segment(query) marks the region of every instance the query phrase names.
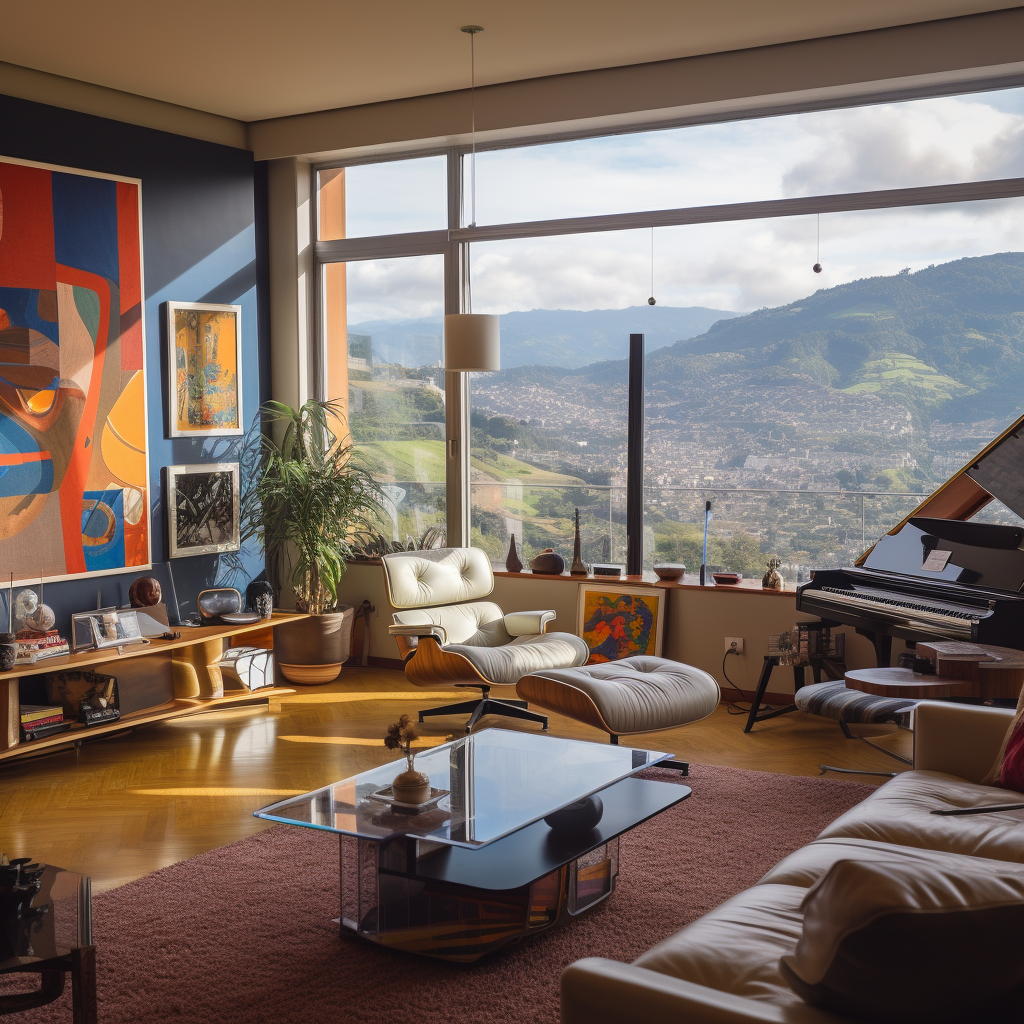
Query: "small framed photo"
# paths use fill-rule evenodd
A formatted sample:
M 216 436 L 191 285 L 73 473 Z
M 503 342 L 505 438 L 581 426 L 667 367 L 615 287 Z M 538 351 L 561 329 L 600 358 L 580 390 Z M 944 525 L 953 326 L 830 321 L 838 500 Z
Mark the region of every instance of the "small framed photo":
M 166 500 L 170 558 L 176 558 L 240 550 L 240 472 L 238 463 L 207 463 L 191 465 L 175 465 L 166 467 Z
M 665 592 L 655 588 L 624 585 L 584 585 L 579 586 L 578 599 L 578 635 L 585 640 L 590 650 L 589 664 L 608 662 L 639 655 L 661 656 L 663 641 Z
M 135 609 L 120 609 L 110 607 L 72 614 L 72 648 L 74 652 L 123 646 L 148 642 L 142 634 Z
M 243 435 L 241 400 L 241 306 L 167 301 L 167 315 L 169 403 L 168 410 L 170 437 Z

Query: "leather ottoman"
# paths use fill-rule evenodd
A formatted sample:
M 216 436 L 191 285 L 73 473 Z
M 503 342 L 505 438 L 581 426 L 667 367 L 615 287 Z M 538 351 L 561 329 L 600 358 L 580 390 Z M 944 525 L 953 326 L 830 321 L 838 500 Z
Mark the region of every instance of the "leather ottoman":
M 638 656 L 620 660 L 567 669 L 544 670 L 521 678 L 516 685 L 518 696 L 532 704 L 606 731 L 614 744 L 621 735 L 659 731 L 693 723 L 710 715 L 719 703 L 721 689 L 713 676 L 698 668 L 662 658 Z

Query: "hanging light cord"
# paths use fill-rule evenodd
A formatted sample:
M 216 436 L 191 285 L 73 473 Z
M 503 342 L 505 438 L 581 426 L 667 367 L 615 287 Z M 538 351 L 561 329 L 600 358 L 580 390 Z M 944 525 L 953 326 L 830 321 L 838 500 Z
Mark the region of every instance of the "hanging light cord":
M 816 263 L 820 264 L 820 212 L 816 217 L 817 234 L 816 241 Z
M 470 32 L 471 50 L 471 226 L 476 226 L 476 151 L 475 128 L 475 32 Z
M 654 294 L 654 228 L 652 225 L 651 230 L 650 249 L 651 247 L 651 291 L 650 293 L 653 298 Z

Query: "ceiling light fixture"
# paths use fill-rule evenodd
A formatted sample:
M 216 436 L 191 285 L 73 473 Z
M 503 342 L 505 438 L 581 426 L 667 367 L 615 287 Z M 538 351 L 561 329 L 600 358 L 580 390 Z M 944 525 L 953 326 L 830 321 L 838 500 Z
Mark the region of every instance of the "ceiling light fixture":
M 499 319 L 496 315 L 472 314 L 471 259 L 467 250 L 465 281 L 465 313 L 445 315 L 444 332 L 445 368 L 450 372 L 490 372 L 500 370 L 500 342 Z M 476 226 L 476 153 L 475 120 L 475 35 L 484 30 L 479 25 L 465 25 L 459 30 L 469 35 L 471 47 L 471 97 L 470 226 Z

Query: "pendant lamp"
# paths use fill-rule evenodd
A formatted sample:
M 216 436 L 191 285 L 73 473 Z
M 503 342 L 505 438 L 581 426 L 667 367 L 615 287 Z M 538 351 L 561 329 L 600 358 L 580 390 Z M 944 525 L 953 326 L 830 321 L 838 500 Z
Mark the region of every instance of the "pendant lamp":
M 498 315 L 472 314 L 472 298 L 470 273 L 467 267 L 466 313 L 446 315 L 444 319 L 444 339 L 445 369 L 450 372 L 488 372 L 500 370 L 500 336 Z M 484 30 L 479 26 L 468 25 L 459 29 L 470 36 L 471 48 L 471 137 L 472 141 L 470 175 L 471 213 L 471 227 L 476 224 L 475 120 L 475 34 Z

